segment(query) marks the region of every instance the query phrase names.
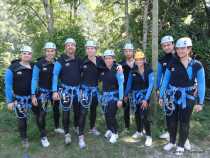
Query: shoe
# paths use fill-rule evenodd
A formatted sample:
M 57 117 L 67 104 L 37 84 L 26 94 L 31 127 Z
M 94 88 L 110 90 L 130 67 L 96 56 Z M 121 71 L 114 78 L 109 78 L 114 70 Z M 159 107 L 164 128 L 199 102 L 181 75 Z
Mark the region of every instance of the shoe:
M 41 143 L 43 147 L 48 147 L 50 144 L 47 138 L 48 137 L 45 137 L 41 138 Z
M 189 151 L 191 150 L 191 145 L 189 141 L 189 139 L 187 139 L 184 145 L 184 148 Z
M 162 139 L 165 139 L 169 141 L 170 137 L 169 132 L 166 132 L 160 135 L 161 140 Z
M 29 142 L 27 138 L 23 139 L 22 139 L 21 143 L 22 143 L 23 148 L 29 148 Z
M 166 151 L 169 151 L 176 147 L 176 144 L 169 143 L 167 144 L 162 148 Z
M 53 130 L 55 131 L 53 132 L 60 134 L 64 134 L 64 130 L 61 128 L 57 128 Z
M 175 153 L 177 156 L 182 156 L 184 152 L 184 148 L 182 147 L 180 147 L 178 146 Z
M 112 134 L 111 130 L 107 130 L 104 136 L 105 138 L 110 139 L 110 138 Z
M 150 136 L 146 136 L 145 146 L 150 147 L 152 144 L 152 137 Z
M 71 136 L 68 132 L 65 136 L 65 144 L 67 145 L 71 143 Z
M 133 139 L 137 139 L 143 136 L 143 133 L 141 132 L 136 131 L 132 136 Z
M 100 133 L 95 127 L 91 129 L 90 129 L 89 133 L 94 134 L 92 135 L 99 136 L 100 134 Z
M 109 142 L 113 144 L 117 142 L 118 136 L 119 138 L 118 134 L 116 134 L 112 133 L 111 135 L 111 139 L 110 137 Z
M 80 135 L 82 136 L 79 136 L 79 145 L 80 149 L 82 149 L 86 147 L 86 144 L 84 140 L 84 135 Z

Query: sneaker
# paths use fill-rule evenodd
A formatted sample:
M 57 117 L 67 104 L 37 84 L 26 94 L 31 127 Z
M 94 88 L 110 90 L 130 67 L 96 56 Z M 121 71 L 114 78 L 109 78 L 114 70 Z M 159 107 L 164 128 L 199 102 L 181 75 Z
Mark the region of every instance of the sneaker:
M 152 137 L 150 136 L 146 136 L 145 146 L 150 147 L 152 144 Z
M 53 130 L 55 131 L 53 132 L 60 134 L 64 134 L 64 130 L 61 128 L 57 128 Z
M 45 137 L 41 138 L 41 143 L 43 147 L 48 147 L 50 144 L 47 138 L 48 137 Z
M 107 130 L 104 136 L 105 138 L 110 139 L 110 138 L 112 134 L 111 130 Z
M 169 143 L 167 144 L 162 148 L 166 151 L 169 151 L 176 147 L 176 144 Z
M 71 143 L 71 136 L 68 132 L 65 136 L 65 144 L 67 145 Z
M 141 132 L 136 131 L 132 136 L 133 139 L 137 139 L 143 136 L 143 133 Z
M 160 135 L 160 137 L 161 139 L 165 139 L 169 141 L 170 136 L 169 133 L 170 132 L 166 132 Z
M 187 139 L 184 145 L 184 148 L 189 151 L 191 150 L 191 145 L 189 141 L 189 139 Z
M 119 138 L 118 134 L 116 134 L 112 133 L 111 135 L 111 139 L 110 137 L 109 142 L 113 144 L 117 142 L 118 136 Z
M 80 135 L 82 136 L 79 136 L 79 145 L 80 149 L 82 149 L 86 147 L 86 144 L 84 140 L 84 135 Z
M 22 139 L 21 143 L 22 143 L 23 148 L 29 148 L 29 143 L 27 138 L 23 139 Z
M 178 146 L 175 153 L 177 156 L 182 156 L 184 152 L 184 148 L 182 147 L 180 147 Z
M 89 133 L 94 134 L 92 135 L 99 136 L 100 134 L 100 133 L 95 127 L 91 129 L 90 129 Z

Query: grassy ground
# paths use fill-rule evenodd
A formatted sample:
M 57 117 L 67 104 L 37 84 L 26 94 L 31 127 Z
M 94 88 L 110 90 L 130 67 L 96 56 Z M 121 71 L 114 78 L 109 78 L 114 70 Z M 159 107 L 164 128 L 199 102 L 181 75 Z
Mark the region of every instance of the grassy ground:
M 47 123 L 48 134 L 49 140 L 51 144 L 49 148 L 44 149 L 40 146 L 39 139 L 39 133 L 36 127 L 34 118 L 32 114 L 29 119 L 28 135 L 30 143 L 29 154 L 31 158 L 65 158 L 69 157 L 74 158 L 136 158 L 138 157 L 145 158 L 174 157 L 173 152 L 167 153 L 162 150 L 162 147 L 166 142 L 157 138 L 157 137 L 163 128 L 162 121 L 161 121 L 163 117 L 158 118 L 158 128 L 153 128 L 153 137 L 154 142 L 152 147 L 148 148 L 144 147 L 144 138 L 136 141 L 130 137 L 135 130 L 135 126 L 133 121 L 132 126 L 129 134 L 120 133 L 120 139 L 118 143 L 112 146 L 109 142 L 102 137 L 104 136 L 95 137 L 87 133 L 86 136 L 87 148 L 84 150 L 80 150 L 77 143 L 77 139 L 76 135 L 71 132 L 72 134 L 73 141 L 71 145 L 67 146 L 64 145 L 64 140 L 62 135 L 58 135 L 53 132 L 52 110 L 47 117 L 48 122 Z M 191 122 L 190 139 L 193 145 L 193 152 L 189 153 L 190 152 L 186 153 L 184 157 L 200 158 L 209 157 L 210 153 L 210 108 L 209 103 L 207 103 L 202 113 L 198 114 L 193 114 L 192 120 Z M 21 146 L 17 128 L 16 123 L 15 114 L 7 112 L 5 108 L 1 108 L 0 113 L 0 158 L 23 158 L 24 150 Z M 101 132 L 104 133 L 106 129 L 104 119 L 99 111 L 97 125 Z M 121 109 L 118 113 L 119 131 L 123 131 L 122 111 Z M 5 107 L 2 101 L 0 107 Z M 88 125 L 87 128 L 88 131 Z

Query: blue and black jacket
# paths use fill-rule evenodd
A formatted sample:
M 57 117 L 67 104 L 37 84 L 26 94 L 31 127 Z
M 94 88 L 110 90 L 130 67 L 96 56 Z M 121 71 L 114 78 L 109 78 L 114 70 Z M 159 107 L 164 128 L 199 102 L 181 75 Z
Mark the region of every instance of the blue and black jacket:
M 184 66 L 179 59 L 173 59 L 167 68 L 165 74 L 162 85 L 160 91 L 160 98 L 163 98 L 165 92 L 168 86 L 170 87 L 174 87 L 178 90 L 188 89 L 189 87 L 193 87 L 197 82 L 196 90 L 197 88 L 198 94 L 198 104 L 202 105 L 204 104 L 205 92 L 205 74 L 204 69 L 201 63 L 198 61 L 194 59 L 190 60 L 190 61 L 187 68 L 184 67 Z M 181 93 L 179 97 L 184 96 Z
M 31 63 L 31 69 L 24 66 L 20 64 L 20 60 L 14 60 L 8 68 L 5 73 L 5 91 L 7 104 L 8 103 L 14 102 L 15 96 L 27 96 L 31 95 L 31 89 L 32 71 L 33 66 Z
M 144 74 L 142 75 L 139 73 L 138 68 L 135 64 L 133 70 L 132 68 L 129 74 L 127 85 L 126 84 L 125 96 L 128 96 L 129 92 L 132 91 L 137 91 L 146 90 L 146 95 L 144 96 L 144 100 L 148 102 L 151 95 L 154 85 L 154 75 L 153 71 L 149 65 L 145 64 L 144 67 Z
M 82 60 L 78 57 L 74 57 L 76 58 L 72 59 L 65 54 L 62 54 L 55 63 L 55 65 L 53 71 L 53 79 L 52 90 L 53 92 L 57 92 L 58 90 L 58 81 L 60 80 L 61 83 L 68 86 L 79 86 L 81 82 L 81 70 Z

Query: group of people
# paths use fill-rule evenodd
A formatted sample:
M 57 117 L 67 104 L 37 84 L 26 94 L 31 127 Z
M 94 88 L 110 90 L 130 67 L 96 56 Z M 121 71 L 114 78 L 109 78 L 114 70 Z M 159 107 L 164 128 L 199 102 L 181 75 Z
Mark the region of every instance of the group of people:
M 160 106 L 164 109 L 166 121 L 166 128 L 168 132 L 164 133 L 160 138 L 166 138 L 170 141 L 162 149 L 169 151 L 176 147 L 176 141 L 177 129 L 179 126 L 179 139 L 176 150 L 177 155 L 183 154 L 185 149 L 190 150 L 191 148 L 188 138 L 190 117 L 192 113 L 193 109 L 197 112 L 201 111 L 203 106 L 205 93 L 205 73 L 202 64 L 191 56 L 192 52 L 192 43 L 191 39 L 187 37 L 183 37 L 177 40 L 175 45 L 172 36 L 166 36 L 162 37 L 160 44 L 165 54 L 158 62 L 158 69 L 157 82 L 154 78 L 154 72 L 146 60 L 145 54 L 139 49 L 135 50 L 132 43 L 126 43 L 123 48 L 124 61 L 117 63 L 115 59 L 115 53 L 112 49 L 107 49 L 102 56 L 96 56 L 97 46 L 96 42 L 92 40 L 88 40 L 85 45 L 86 56 L 83 60 L 76 55 L 76 42 L 72 37 L 65 40 L 65 51 L 61 56 L 56 59 L 56 45 L 51 42 L 45 43 L 43 57 L 37 59 L 36 63 L 32 65 L 32 48 L 24 45 L 20 51 L 20 58 L 13 61 L 6 71 L 5 76 L 5 86 L 6 100 L 10 111 L 14 110 L 17 116 L 19 130 L 22 143 L 25 147 L 29 146 L 27 135 L 27 120 L 28 112 L 31 108 L 35 116 L 37 125 L 40 131 L 41 143 L 43 147 L 48 147 L 50 144 L 48 140 L 45 125 L 45 118 L 48 110 L 49 102 L 53 107 L 55 132 L 64 134 L 64 140 L 65 144 L 71 144 L 71 135 L 69 131 L 70 117 L 70 112 L 73 111 L 74 115 L 74 129 L 78 136 L 78 144 L 81 149 L 86 147 L 84 130 L 88 113 L 89 111 L 90 133 L 96 136 L 101 135 L 96 126 L 97 106 L 100 105 L 105 118 L 106 126 L 107 130 L 104 135 L 112 145 L 119 139 L 116 115 L 118 109 L 122 107 L 124 111 L 125 132 L 130 129 L 130 114 L 134 113 L 136 122 L 136 131 L 131 137 L 135 139 L 145 136 L 145 146 L 152 146 L 151 127 L 151 122 L 148 118 L 151 94 L 155 85 Z M 62 110 L 62 118 L 63 128 L 60 128 L 59 121 L 60 117 L 59 106 Z M 99 82 L 103 84 L 99 93 Z

